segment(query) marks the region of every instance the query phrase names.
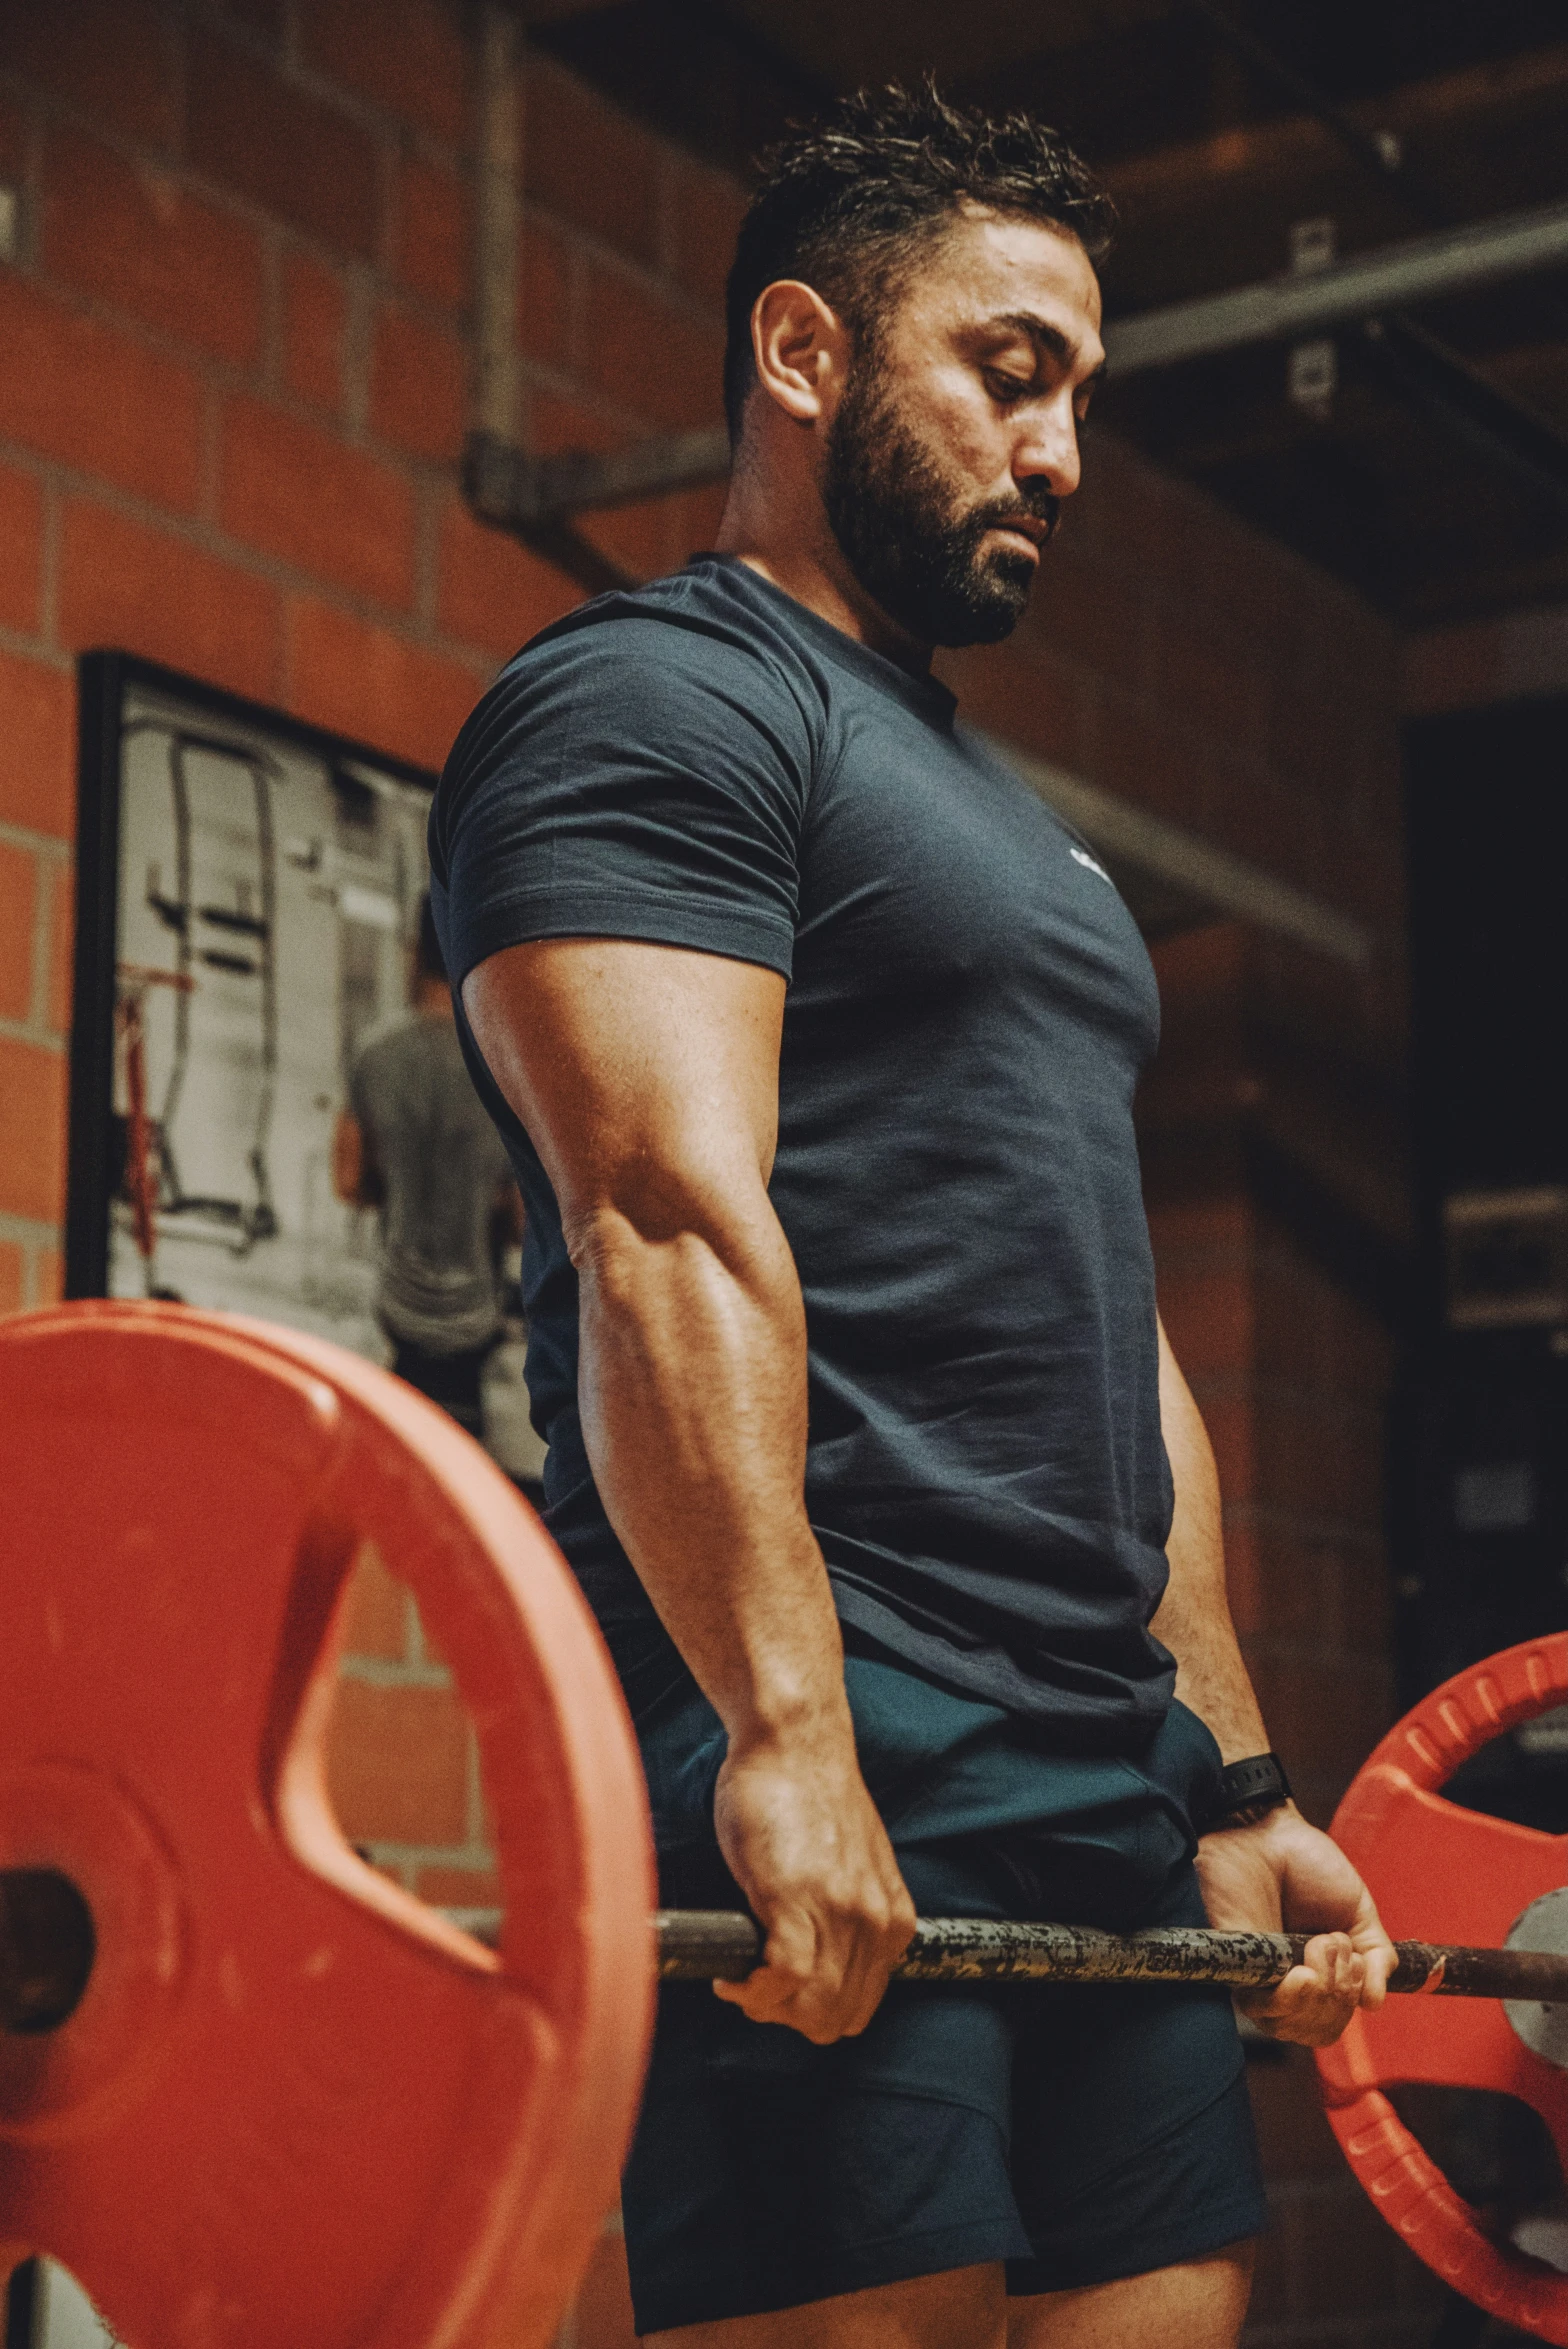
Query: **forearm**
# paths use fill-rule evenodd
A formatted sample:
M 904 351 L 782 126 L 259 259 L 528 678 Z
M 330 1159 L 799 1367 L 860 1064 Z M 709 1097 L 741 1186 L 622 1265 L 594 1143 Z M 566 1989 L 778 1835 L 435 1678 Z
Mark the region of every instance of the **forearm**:
M 610 1520 L 678 1648 L 734 1738 L 848 1727 L 841 1641 L 826 1570 L 805 1514 L 806 1340 L 798 1280 L 782 1234 L 761 1191 L 751 1209 L 711 1220 L 679 1216 L 653 1237 L 625 1213 L 600 1208 L 572 1249 L 579 1271 L 580 1329 L 579 1399 L 588 1454 Z
M 1160 1397 L 1162 1426 L 1175 1487 L 1175 1511 L 1167 1549 L 1170 1583 L 1151 1628 L 1177 1660 L 1176 1695 L 1211 1729 L 1227 1762 L 1268 1750 L 1269 1740 L 1232 1623 L 1226 1583 L 1218 1476 L 1206 1429 L 1162 1330 L 1160 1334 Z

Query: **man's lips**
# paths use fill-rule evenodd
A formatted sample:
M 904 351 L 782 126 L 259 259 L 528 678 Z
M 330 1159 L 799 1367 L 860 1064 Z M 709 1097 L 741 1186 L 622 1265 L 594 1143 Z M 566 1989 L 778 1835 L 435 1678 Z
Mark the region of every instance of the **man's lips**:
M 1030 521 L 1013 521 L 993 526 L 1000 534 L 1011 537 L 1028 546 L 1031 552 L 1038 553 L 1049 533 L 1048 526 Z
M 1028 514 L 1021 514 L 996 523 L 992 526 L 1005 533 L 1021 537 L 1037 549 L 1052 536 L 1054 524 L 1048 519 Z

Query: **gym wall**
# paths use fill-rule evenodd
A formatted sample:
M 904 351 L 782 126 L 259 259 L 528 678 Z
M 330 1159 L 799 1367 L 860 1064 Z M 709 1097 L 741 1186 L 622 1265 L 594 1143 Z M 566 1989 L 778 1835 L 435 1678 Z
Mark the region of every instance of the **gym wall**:
M 0 1310 L 44 1303 L 59 1291 L 77 653 L 116 644 L 432 766 L 500 658 L 577 598 L 570 581 L 468 518 L 455 481 L 467 389 L 471 198 L 463 12 L 438 0 L 21 0 L 0 8 L 0 185 L 17 190 L 15 250 L 0 266 Z M 1210 1422 L 1224 1477 L 1237 1611 L 1279 1744 L 1320 1818 L 1391 1715 L 1381 1534 L 1381 1417 L 1389 1370 L 1387 1277 L 1406 1229 L 1397 1086 L 1404 1034 L 1397 731 L 1401 643 L 1370 608 L 1100 432 L 1090 432 L 1086 475 L 1029 620 L 1009 646 L 948 662 L 971 718 L 1355 914 L 1377 941 L 1371 968 L 1354 974 L 1239 929 L 1200 930 L 1159 945 L 1169 1043 L 1144 1105 L 1149 1189 L 1166 1320 Z M 647 429 L 717 421 L 721 289 L 740 191 L 537 58 L 523 76 L 525 175 L 520 331 L 525 428 L 536 447 L 612 447 Z M 372 1567 L 357 1586 L 335 1786 L 346 1825 L 433 1899 L 484 1905 L 485 1834 L 465 1725 L 397 1590 Z M 1250 2341 L 1397 2345 L 1430 2331 L 1430 2290 L 1338 2162 L 1304 2058 L 1253 2067 L 1277 2201 Z M 586 527 L 626 567 L 651 575 L 709 540 L 719 501 L 703 492 L 599 517 Z M 611 2349 L 627 2326 L 611 2238 L 575 2320 L 576 2349 Z

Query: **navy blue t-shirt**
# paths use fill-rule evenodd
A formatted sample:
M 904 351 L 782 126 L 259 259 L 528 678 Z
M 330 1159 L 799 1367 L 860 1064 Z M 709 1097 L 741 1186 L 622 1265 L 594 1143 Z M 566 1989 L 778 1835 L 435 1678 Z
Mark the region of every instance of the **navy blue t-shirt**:
M 1146 1627 L 1164 1587 L 1172 1488 L 1159 1422 L 1154 1281 L 1131 1114 L 1134 1085 L 1158 1038 L 1156 981 L 1134 921 L 1090 853 L 1002 762 L 956 725 L 953 696 L 865 649 L 731 558 L 707 556 L 640 590 L 601 597 L 536 637 L 508 666 L 460 732 L 436 795 L 430 830 L 433 905 L 454 989 L 483 958 L 521 941 L 582 934 L 664 942 L 760 964 L 787 977 L 772 1201 L 800 1272 L 810 1346 L 806 1502 L 851 1644 L 1033 1720 L 1071 1749 L 1132 1750 L 1165 1714 L 1174 1666 Z M 547 1524 L 582 1582 L 639 1709 L 683 1672 L 596 1493 L 577 1414 L 577 1291 L 555 1200 L 531 1140 L 491 1079 L 459 1014 L 469 1064 L 512 1155 L 528 1212 L 524 1278 L 532 1416 L 547 1442 Z

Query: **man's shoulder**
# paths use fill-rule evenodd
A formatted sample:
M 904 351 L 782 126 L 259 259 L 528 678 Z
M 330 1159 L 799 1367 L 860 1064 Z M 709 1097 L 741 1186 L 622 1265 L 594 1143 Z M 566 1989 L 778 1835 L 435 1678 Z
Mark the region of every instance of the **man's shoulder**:
M 432 844 L 439 869 L 451 826 L 476 793 L 498 784 L 510 792 L 525 775 L 535 785 L 577 763 L 612 773 L 649 755 L 661 763 L 717 777 L 728 771 L 802 804 L 832 736 L 830 684 L 806 643 L 739 564 L 706 560 L 646 585 L 601 596 L 539 633 L 506 665 L 466 722 L 447 761 L 433 813 Z
M 613 724 L 634 725 L 652 718 L 679 721 L 683 709 L 699 724 L 704 704 L 738 699 L 743 706 L 820 722 L 827 697 L 826 683 L 805 642 L 739 565 L 702 562 L 644 585 L 599 596 L 537 634 L 506 665 L 476 709 L 454 751 L 454 762 L 503 726 L 548 724 L 566 702 L 577 716 L 588 710 Z

